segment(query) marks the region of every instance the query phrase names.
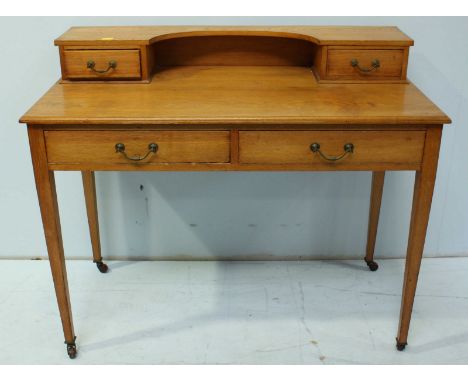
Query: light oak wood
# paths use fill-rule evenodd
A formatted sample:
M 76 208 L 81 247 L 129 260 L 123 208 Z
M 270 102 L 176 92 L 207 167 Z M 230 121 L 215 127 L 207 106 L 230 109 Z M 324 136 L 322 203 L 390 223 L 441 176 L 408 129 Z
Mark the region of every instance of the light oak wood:
M 374 260 L 374 254 L 377 235 L 380 211 L 383 192 L 385 175 L 385 171 L 374 171 L 372 174 L 372 179 L 370 199 L 369 217 L 368 226 L 368 230 L 366 250 L 365 260 L 369 262 Z
M 153 73 L 154 61 L 154 55 L 149 46 L 141 46 L 140 49 L 140 58 L 141 62 L 142 80 L 144 82 L 148 81 L 149 82 Z
M 230 161 L 230 131 L 224 131 L 94 131 L 46 131 L 45 136 L 49 163 L 116 164 L 131 164 L 135 165 L 147 163 L 225 163 Z M 155 142 L 158 146 L 158 150 L 139 163 L 128 159 L 121 153 L 116 152 L 116 143 L 124 143 L 126 153 L 130 156 L 144 156 L 148 151 L 148 145 Z
M 389 79 L 399 80 L 402 79 L 403 61 L 404 52 L 403 49 L 328 49 L 326 76 L 325 79 L 364 79 L 368 81 L 376 80 Z M 352 59 L 358 60 L 359 65 L 364 69 L 368 69 L 372 68 L 371 62 L 376 58 L 380 63 L 380 67 L 370 72 L 363 72 L 350 64 Z
M 20 120 L 28 124 L 32 159 L 51 266 L 66 342 L 72 343 L 74 336 L 53 173 L 57 169 L 82 171 L 94 260 L 101 260 L 94 171 L 333 171 L 350 170 L 373 171 L 366 260 L 373 260 L 385 170 L 416 170 L 416 175 L 399 327 L 397 340 L 400 351 L 406 343 L 434 186 L 442 126 L 451 120 L 412 84 L 406 82 L 409 48 L 414 42 L 395 27 L 226 27 L 170 26 L 165 27 L 96 27 L 72 28 L 57 40 L 62 64 L 75 55 L 82 55 L 70 65 L 62 65 L 63 83 L 55 84 Z M 138 78 L 131 83 L 124 78 L 105 83 L 104 79 L 92 81 L 66 79 L 74 65 L 82 70 L 85 50 L 96 56 L 103 53 L 99 68 L 117 51 L 138 55 Z M 381 68 L 368 75 L 358 75 L 350 70 L 349 61 L 356 57 L 363 66 L 376 57 L 381 61 Z M 341 154 L 346 143 L 354 143 L 354 151 L 340 161 L 330 162 L 310 150 L 310 143 L 319 142 L 325 155 L 336 156 Z M 144 156 L 150 143 L 158 143 L 158 150 L 144 160 L 133 162 L 115 149 L 115 143 L 124 143 L 126 154 Z
M 406 124 L 402 125 L 396 124 L 304 124 L 247 124 L 243 125 L 239 124 L 201 124 L 179 123 L 177 124 L 153 124 L 149 125 L 135 124 L 46 124 L 48 125 L 38 124 L 46 131 L 64 131 L 101 130 L 105 131 L 110 130 L 154 131 L 175 130 L 182 131 L 205 130 L 209 131 L 214 130 L 232 130 L 242 128 L 243 130 L 256 131 L 294 131 L 298 130 L 302 131 L 306 130 L 329 131 L 404 131 L 410 130 L 413 131 L 425 131 L 434 124 Z
M 150 82 L 156 67 L 188 65 L 221 65 L 238 66 L 254 65 L 305 66 L 311 68 L 320 82 L 377 81 L 382 82 L 404 82 L 406 78 L 406 70 L 409 46 L 414 42 L 395 27 L 328 27 L 288 26 L 284 27 L 217 27 L 119 27 L 97 28 L 93 27 L 73 28 L 55 41 L 60 49 L 62 64 L 62 82 L 68 81 L 64 67 L 64 51 L 75 49 L 85 50 L 87 46 L 91 49 L 138 49 L 140 53 L 142 75 L 140 83 Z M 365 75 L 349 71 L 349 67 L 341 64 L 347 57 L 339 57 L 351 48 L 363 60 L 368 58 L 365 49 L 371 49 L 380 55 L 385 64 L 381 70 Z M 388 74 L 395 71 L 397 57 L 401 59 L 398 75 Z M 100 76 L 97 81 L 113 80 L 113 76 Z M 86 80 L 87 78 L 77 77 L 73 80 Z M 396 49 L 391 57 L 389 49 Z M 337 48 L 342 52 L 334 52 Z
M 75 339 L 67 278 L 61 230 L 54 176 L 53 172 L 48 170 L 47 165 L 46 148 L 42 129 L 29 126 L 28 131 L 31 155 L 42 220 L 49 259 L 55 290 L 56 296 L 61 318 L 65 341 L 69 343 L 73 343 Z
M 63 60 L 64 74 L 63 79 L 116 79 L 141 79 L 140 58 L 140 50 L 115 50 L 109 49 L 107 50 L 65 50 L 62 54 Z M 111 69 L 105 73 L 97 73 L 86 66 L 89 60 L 95 61 L 95 70 L 107 70 L 110 61 L 114 61 L 118 64 L 115 69 Z
M 59 46 L 65 50 L 63 51 L 73 51 L 88 50 L 105 51 L 109 52 L 113 50 L 141 50 L 141 46 L 137 44 L 115 45 L 115 44 L 111 46 L 95 45 L 61 45 Z
M 88 222 L 90 234 L 93 257 L 95 263 L 102 262 L 100 239 L 99 228 L 98 211 L 97 202 L 95 180 L 95 175 L 93 171 L 82 171 L 82 179 L 85 199 Z
M 342 46 L 336 45 L 330 46 L 320 46 L 315 55 L 312 70 L 319 83 L 324 84 L 341 83 L 345 84 L 368 83 L 395 83 L 408 84 L 406 76 L 408 60 L 409 46 L 370 46 L 364 45 L 354 46 L 344 45 Z M 350 65 L 351 59 L 356 58 L 362 68 L 366 68 L 365 59 L 369 63 L 367 67 L 368 69 L 372 62 L 376 58 L 378 53 L 380 53 L 380 62 L 386 64 L 378 69 L 369 73 L 363 73 Z
M 239 141 L 240 163 L 249 163 L 294 164 L 316 163 L 327 164 L 332 167 L 343 167 L 347 169 L 354 165 L 369 165 L 373 163 L 387 164 L 404 163 L 410 166 L 418 166 L 421 161 L 424 142 L 425 133 L 420 131 L 392 132 L 370 131 L 363 132 L 337 131 L 240 131 Z M 313 153 L 309 146 L 314 143 L 319 143 L 324 154 L 328 156 L 340 156 L 344 151 L 344 145 L 351 142 L 354 146 L 354 152 L 339 161 L 333 162 L 328 162 L 317 153 Z
M 164 40 L 155 43 L 152 47 L 156 66 L 210 66 L 214 65 L 231 66 L 312 66 L 317 45 L 304 40 L 279 37 L 257 36 L 206 36 L 202 37 L 190 37 Z
M 149 162 L 145 163 L 140 162 L 115 164 L 109 163 L 51 163 L 47 166 L 50 170 L 61 171 L 143 171 L 230 171 L 399 171 L 420 170 L 421 164 L 401 163 L 375 163 L 335 164 L 323 161 L 322 163 L 314 163 L 306 164 L 302 163 L 280 164 L 269 164 L 202 163 L 154 163 Z
M 409 47 L 405 47 L 403 50 L 403 54 L 402 71 L 401 78 L 406 81 L 407 79 L 408 60 L 409 58 Z
M 442 130 L 441 126 L 428 129 L 427 133 L 421 170 L 416 172 L 408 243 L 406 259 L 399 327 L 397 337 L 397 343 L 404 346 L 407 342 L 408 334 L 414 300 L 418 278 L 424 246 L 432 201 L 432 197 L 435 184 L 439 152 Z
M 229 165 L 233 165 L 235 166 L 239 165 L 239 130 L 236 128 L 232 129 L 231 130 L 231 138 L 230 136 L 231 141 L 231 145 L 230 150 L 231 150 L 230 161 Z
M 328 46 L 322 46 L 318 48 L 314 57 L 314 63 L 311 69 L 315 75 L 315 76 L 319 82 L 322 78 L 326 76 L 327 58 L 328 50 Z
M 72 27 L 55 41 L 55 45 L 94 45 L 99 44 L 111 46 L 124 43 L 129 44 L 148 45 L 161 40 L 176 38 L 199 36 L 224 36 L 228 35 L 241 36 L 273 36 L 303 39 L 321 45 L 387 45 L 412 46 L 414 41 L 396 27 L 368 26 L 122 26 L 110 27 Z
M 310 69 L 301 67 L 258 66 L 248 67 L 226 66 L 189 66 L 168 68 L 157 73 L 150 84 L 112 84 L 112 88 L 107 84 L 56 84 L 21 118 L 21 122 L 33 124 L 136 124 L 144 125 L 165 124 L 335 124 L 422 124 L 449 123 L 450 119 L 412 84 L 346 84 L 322 85 L 318 83 Z

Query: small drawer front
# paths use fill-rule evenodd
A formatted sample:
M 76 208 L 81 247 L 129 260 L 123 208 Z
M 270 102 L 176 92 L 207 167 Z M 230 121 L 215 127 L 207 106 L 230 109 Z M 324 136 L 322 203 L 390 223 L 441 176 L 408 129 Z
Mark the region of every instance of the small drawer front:
M 403 73 L 404 49 L 328 49 L 326 76 L 329 79 L 369 80 L 398 80 L 403 79 Z
M 163 130 L 159 131 L 45 131 L 48 162 L 53 163 L 123 164 L 189 163 L 227 163 L 230 159 L 230 131 L 172 131 Z M 118 151 L 116 145 L 123 145 Z
M 247 164 L 324 164 L 332 166 L 339 165 L 396 164 L 412 167 L 416 166 L 421 162 L 425 136 L 425 131 L 273 131 L 241 131 L 239 137 L 239 148 L 240 162 Z
M 63 63 L 66 79 L 76 80 L 83 79 L 107 80 L 108 79 L 141 79 L 140 50 L 95 50 L 63 50 Z

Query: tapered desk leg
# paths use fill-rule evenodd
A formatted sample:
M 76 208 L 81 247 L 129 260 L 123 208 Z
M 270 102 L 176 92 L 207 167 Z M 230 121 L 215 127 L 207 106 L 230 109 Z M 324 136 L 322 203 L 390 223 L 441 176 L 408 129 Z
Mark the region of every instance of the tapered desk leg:
M 48 253 L 58 305 L 60 313 L 67 350 L 70 358 L 75 358 L 76 354 L 75 335 L 73 325 L 70 299 L 69 295 L 67 277 L 61 231 L 55 185 L 54 174 L 48 167 L 43 133 L 42 129 L 34 127 L 29 127 L 28 130 L 33 167 L 40 208 Z
M 397 350 L 403 350 L 407 344 L 407 340 L 414 299 L 415 295 L 427 228 L 432 200 L 433 191 L 435 183 L 441 135 L 441 128 L 435 126 L 427 131 L 421 170 L 416 172 L 413 199 L 411 218 L 408 243 L 405 268 L 399 327 L 397 337 Z
M 98 269 L 101 273 L 106 273 L 108 269 L 107 265 L 102 261 L 100 241 L 99 228 L 98 214 L 95 181 L 95 176 L 93 171 L 82 171 L 82 177 L 84 192 L 87 214 L 93 254 L 93 260 Z
M 371 271 L 376 271 L 378 268 L 378 264 L 374 260 L 374 253 L 378 226 L 381 203 L 384 185 L 385 171 L 374 171 L 372 177 L 369 214 L 367 243 L 365 261 Z

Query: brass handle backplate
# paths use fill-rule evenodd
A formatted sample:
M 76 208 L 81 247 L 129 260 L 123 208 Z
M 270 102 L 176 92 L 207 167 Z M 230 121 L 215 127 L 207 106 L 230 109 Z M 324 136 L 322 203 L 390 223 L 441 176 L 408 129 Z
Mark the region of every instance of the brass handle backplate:
M 143 156 L 138 155 L 134 156 L 129 156 L 125 151 L 125 145 L 122 143 L 118 143 L 115 145 L 115 149 L 117 153 L 121 153 L 127 159 L 133 161 L 141 161 L 147 158 L 151 153 L 155 153 L 157 152 L 159 147 L 156 143 L 150 143 L 148 146 L 148 152 Z
M 111 60 L 108 62 L 108 66 L 107 68 L 103 70 L 99 70 L 95 68 L 96 63 L 92 60 L 88 60 L 87 63 L 87 68 L 96 73 L 100 74 L 104 74 L 108 72 L 109 70 L 114 69 L 117 67 L 117 63 L 115 60 Z
M 348 155 L 354 152 L 354 145 L 351 143 L 346 143 L 343 148 L 344 150 L 343 154 L 342 154 L 338 156 L 328 156 L 323 153 L 320 149 L 320 143 L 311 143 L 310 148 L 313 153 L 317 153 L 324 159 L 328 161 L 338 161 L 344 158 Z
M 353 58 L 350 62 L 350 63 L 353 68 L 357 68 L 360 71 L 364 73 L 368 73 L 373 71 L 379 68 L 380 66 L 380 61 L 377 59 L 372 60 L 370 68 L 364 68 L 359 65 L 359 61 L 357 59 Z

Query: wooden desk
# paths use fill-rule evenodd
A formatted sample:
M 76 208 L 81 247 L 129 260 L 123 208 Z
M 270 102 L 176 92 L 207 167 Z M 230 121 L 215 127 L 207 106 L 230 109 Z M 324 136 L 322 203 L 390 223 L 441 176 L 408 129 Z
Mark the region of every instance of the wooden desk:
M 396 28 L 382 27 L 106 27 L 102 28 L 72 28 L 54 42 L 59 46 L 63 77 L 20 120 L 27 124 L 33 165 L 47 246 L 68 354 L 72 359 L 77 355 L 53 171 L 82 171 L 94 260 L 101 272 L 108 271 L 101 258 L 94 178 L 94 171 L 347 171 L 352 170 L 373 171 L 367 246 L 365 261 L 373 272 L 379 268 L 373 259 L 385 170 L 414 170 L 416 174 L 397 343 L 398 350 L 403 350 L 406 344 L 434 186 L 443 124 L 451 120 L 406 79 L 407 58 L 413 41 Z

